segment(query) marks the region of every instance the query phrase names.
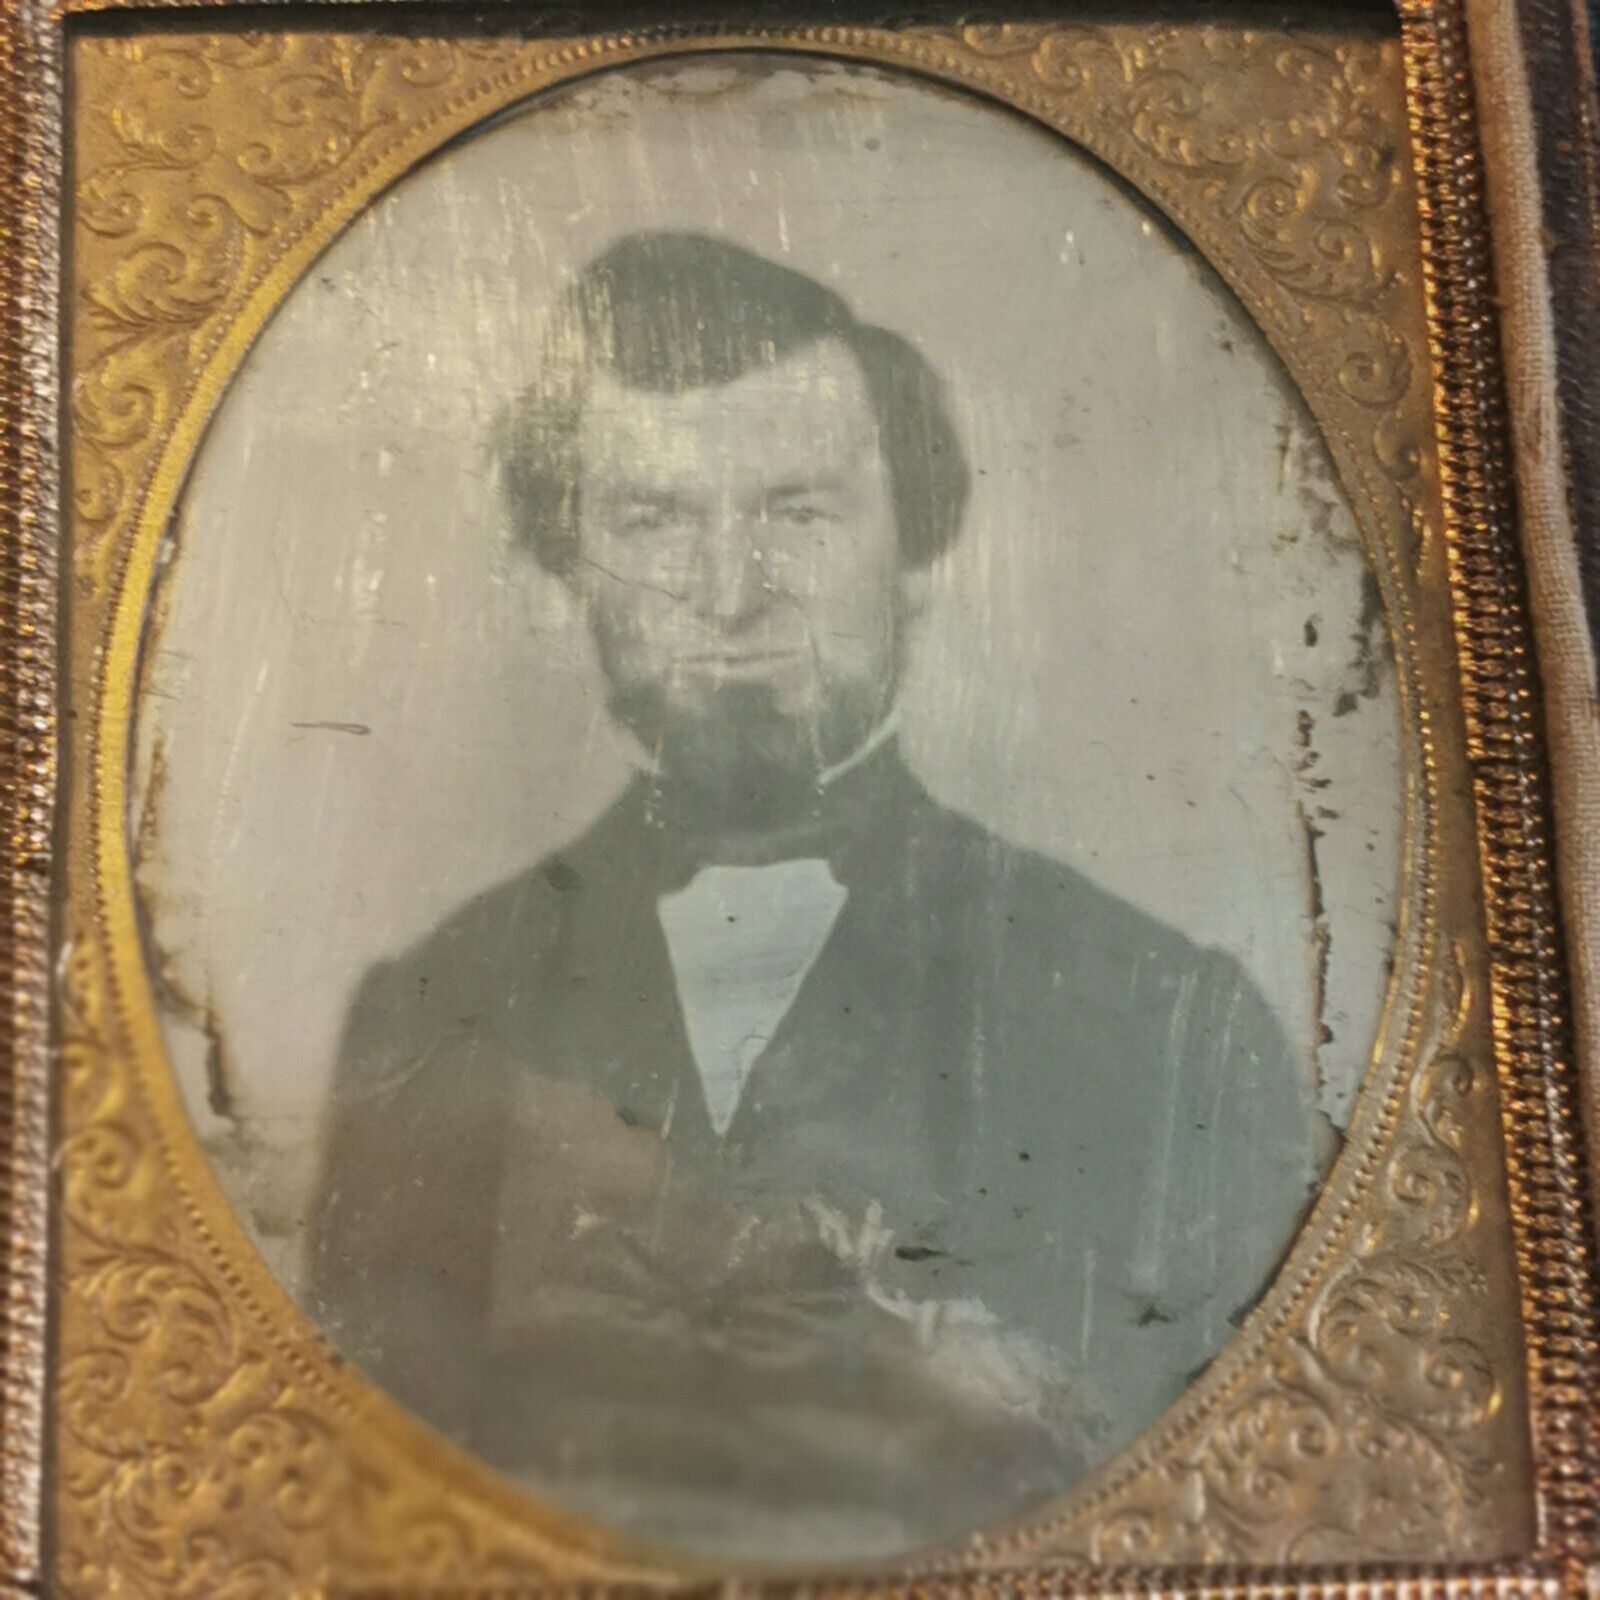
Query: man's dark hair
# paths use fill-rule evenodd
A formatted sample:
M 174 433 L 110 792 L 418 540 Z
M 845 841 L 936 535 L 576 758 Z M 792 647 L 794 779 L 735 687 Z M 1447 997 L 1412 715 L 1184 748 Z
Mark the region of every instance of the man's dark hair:
M 682 231 L 629 234 L 592 261 L 563 293 L 546 327 L 537 376 L 503 418 L 497 447 L 515 534 L 551 572 L 565 573 L 574 561 L 577 539 L 576 438 L 590 373 L 601 369 L 631 388 L 667 394 L 726 382 L 826 339 L 837 338 L 852 351 L 862 370 L 879 430 L 897 524 L 902 565 L 924 567 L 950 545 L 960 528 L 969 488 L 968 466 L 946 408 L 942 381 L 910 343 L 886 329 L 858 322 L 842 297 L 810 277 L 724 241 Z

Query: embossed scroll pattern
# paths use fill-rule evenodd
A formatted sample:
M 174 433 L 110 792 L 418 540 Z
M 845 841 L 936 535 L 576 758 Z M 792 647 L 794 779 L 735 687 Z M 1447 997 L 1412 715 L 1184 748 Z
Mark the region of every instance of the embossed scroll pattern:
M 1465 953 L 1453 946 L 1444 985 L 1419 1000 L 1434 1038 L 1413 1040 L 1421 1062 L 1405 1089 L 1374 1186 L 1373 1219 L 1351 1233 L 1347 1259 L 1322 1278 L 1294 1333 L 1140 1489 L 1108 1496 L 1087 1520 L 1069 1515 L 1053 1540 L 1024 1546 L 1142 1565 L 1235 1560 L 1334 1560 L 1350 1553 L 1403 1557 L 1430 1546 L 1478 1555 L 1493 1551 L 1491 1491 L 1504 1485 L 1487 1433 L 1504 1399 L 1494 1360 L 1474 1332 L 1487 1287 L 1465 1238 L 1478 1203 L 1462 1137 L 1475 1115 L 1481 1137 L 1494 1118 L 1488 1074 L 1465 1053 L 1482 1043 L 1486 1018 L 1473 1016 Z M 966 29 L 965 41 L 983 55 L 1026 67 L 1025 80 L 1077 94 L 1113 85 L 1124 173 L 1142 173 L 1141 156 L 1201 211 L 1190 231 L 1205 242 L 1208 220 L 1229 219 L 1280 299 L 1251 307 L 1288 340 L 1335 354 L 1311 375 L 1337 390 L 1340 420 L 1360 443 L 1340 457 L 1341 469 L 1379 497 L 1402 628 L 1416 638 L 1418 585 L 1440 562 L 1426 405 L 1426 348 L 1415 335 L 1416 276 L 1383 213 L 1407 190 L 1383 48 L 1263 40 L 1176 28 L 1134 33 L 1006 25 Z
M 1477 1338 L 1472 1309 L 1485 1303 L 1485 1283 L 1466 1246 L 1474 1211 L 1473 1181 L 1462 1151 L 1465 1124 L 1487 1101 L 1483 1069 L 1462 1052 L 1473 1028 L 1475 1001 L 1462 950 L 1448 952 L 1433 998 L 1444 1019 L 1406 1090 L 1397 1134 L 1374 1185 L 1381 1215 L 1360 1232 L 1352 1252 L 1317 1289 L 1300 1324 L 1189 1446 L 1169 1459 L 1151 1485 L 1122 1500 L 1094 1526 L 1092 1552 L 1101 1561 L 1141 1565 L 1258 1558 L 1267 1539 L 1273 1562 L 1338 1561 L 1357 1548 L 1369 1558 L 1405 1558 L 1444 1535 L 1458 1553 L 1483 1553 L 1475 1534 L 1492 1513 L 1491 1492 L 1505 1487 L 1503 1473 L 1485 1453 L 1485 1424 L 1505 1398 L 1492 1358 Z
M 418 1431 L 336 1365 L 248 1253 L 186 1132 L 150 1020 L 114 797 L 146 574 L 206 410 L 270 304 L 342 219 L 431 147 L 526 93 L 581 70 L 696 43 L 655 37 L 574 42 L 155 32 L 79 42 L 72 413 L 75 695 L 96 710 L 102 767 L 79 762 L 71 791 L 61 1167 L 66 1202 L 57 1418 L 59 1580 L 65 1594 L 224 1598 L 313 1592 L 331 1577 L 369 1582 L 519 1579 L 626 1571 Z M 1044 1522 L 949 1555 L 978 1563 L 1047 1556 L 1136 1564 L 1501 1555 L 1526 1539 L 1521 1389 L 1482 982 L 1483 951 L 1472 888 L 1431 875 L 1439 851 L 1473 859 L 1457 773 L 1427 731 L 1454 713 L 1448 607 L 1444 601 L 1403 102 L 1392 45 L 1222 28 L 1109 26 L 810 31 L 697 40 L 698 47 L 799 47 L 897 63 L 996 94 L 1081 140 L 1164 208 L 1227 275 L 1305 388 L 1373 543 L 1413 724 L 1413 860 L 1397 987 L 1381 1053 L 1343 1160 L 1272 1316 L 1246 1335 L 1165 1426 Z
M 415 1577 L 526 1578 L 544 1568 L 532 1541 L 494 1535 L 485 1516 L 461 1510 L 425 1483 L 405 1487 L 386 1465 L 344 1448 L 343 1425 L 288 1353 L 263 1338 L 239 1292 L 163 1199 L 164 1173 L 149 1143 L 135 1092 L 119 1066 L 105 975 L 88 943 L 72 947 L 62 968 L 61 1071 L 72 1126 L 60 1146 L 59 1163 L 69 1203 L 71 1251 L 56 1399 L 62 1531 L 56 1577 L 65 1595 L 221 1600 L 315 1593 L 330 1569 L 377 1581 Z
M 118 534 L 138 507 L 145 471 L 188 393 L 189 381 L 266 266 L 314 219 L 332 187 L 346 184 L 402 130 L 430 96 L 446 101 L 488 77 L 499 52 L 486 43 L 243 34 L 197 40 L 170 37 L 86 44 L 82 57 L 116 71 L 117 91 L 100 114 L 83 118 L 78 129 L 84 172 L 75 197 L 75 225 L 102 270 L 81 274 L 75 345 L 78 378 L 71 389 L 76 570 L 98 585 L 107 581 Z
M 1430 451 L 1428 413 L 1405 399 L 1425 377 L 1426 349 L 1413 341 L 1415 326 L 1394 313 L 1415 298 L 1415 279 L 1401 267 L 1412 229 L 1395 234 L 1395 213 L 1409 206 L 1394 50 L 1375 41 L 1330 43 L 1302 35 L 1272 36 L 1244 30 L 1069 28 L 1016 24 L 968 26 L 961 39 L 970 50 L 1010 69 L 1021 87 L 1044 101 L 1085 98 L 1099 116 L 1119 170 L 1131 176 L 1154 163 L 1158 188 L 1180 193 L 1215 226 L 1227 228 L 1284 296 L 1285 337 L 1335 355 L 1314 374 L 1371 416 L 1371 460 L 1401 499 L 1414 562 L 1425 556 L 1426 490 L 1418 474 Z

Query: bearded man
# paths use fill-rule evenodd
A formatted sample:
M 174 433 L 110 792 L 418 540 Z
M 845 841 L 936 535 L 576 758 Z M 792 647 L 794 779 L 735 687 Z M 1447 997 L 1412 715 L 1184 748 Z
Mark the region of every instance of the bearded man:
M 1329 1154 L 1309 1075 L 1240 968 L 1054 861 L 1010 844 L 932 798 L 900 755 L 895 710 L 936 559 L 963 530 L 969 472 L 936 375 L 918 352 L 812 279 L 722 241 L 655 232 L 624 238 L 585 268 L 559 302 L 500 443 L 509 508 L 532 558 L 570 588 L 591 631 L 612 715 L 636 752 L 636 776 L 582 837 L 463 907 L 412 950 L 370 973 L 351 1007 L 331 1107 L 312 1245 L 313 1302 L 344 1354 L 435 1426 L 569 1509 L 644 1536 L 731 1556 L 871 1558 L 958 1533 L 1056 1492 L 1151 1421 L 1217 1351 L 1281 1259 Z

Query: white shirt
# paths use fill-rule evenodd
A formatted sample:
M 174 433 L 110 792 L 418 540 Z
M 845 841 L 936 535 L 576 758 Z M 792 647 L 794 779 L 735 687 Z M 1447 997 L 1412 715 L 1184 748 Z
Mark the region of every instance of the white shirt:
M 848 895 L 824 860 L 808 858 L 754 866 L 711 865 L 700 869 L 683 889 L 662 896 L 657 906 L 674 971 L 678 995 L 713 1128 L 719 1137 L 727 1133 L 752 1068 L 778 1029 L 825 944 Z

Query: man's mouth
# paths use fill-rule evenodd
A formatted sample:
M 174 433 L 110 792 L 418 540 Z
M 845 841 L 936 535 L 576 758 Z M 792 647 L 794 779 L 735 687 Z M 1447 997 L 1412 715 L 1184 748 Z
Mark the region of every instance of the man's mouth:
M 734 678 L 746 676 L 762 676 L 782 667 L 800 661 L 803 653 L 797 649 L 742 648 L 687 652 L 674 657 L 677 665 L 695 672 Z

